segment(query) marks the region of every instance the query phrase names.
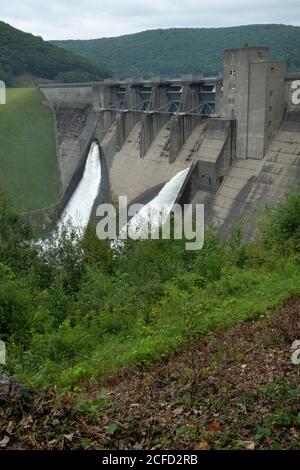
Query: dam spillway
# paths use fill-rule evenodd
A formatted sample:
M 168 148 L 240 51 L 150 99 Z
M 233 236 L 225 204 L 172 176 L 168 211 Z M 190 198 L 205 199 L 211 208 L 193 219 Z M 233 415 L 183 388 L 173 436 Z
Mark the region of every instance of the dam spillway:
M 190 169 L 188 168 L 176 174 L 171 180 L 166 183 L 157 195 L 143 207 L 140 210 L 135 216 L 133 216 L 128 225 L 128 230 L 131 236 L 135 238 L 148 238 L 149 231 L 152 237 L 159 231 L 159 229 L 166 221 L 173 208 L 179 194 Z M 121 233 L 125 231 L 122 230 Z
M 76 231 L 80 235 L 82 235 L 88 224 L 94 203 L 100 188 L 101 180 L 101 172 L 100 151 L 99 146 L 96 142 L 92 142 L 87 158 L 83 175 L 65 208 L 59 220 L 57 228 L 59 233 L 65 225 L 70 224 Z
M 186 75 L 181 78 L 155 77 L 147 80 L 135 79 L 125 81 L 113 80 L 98 83 L 58 84 L 43 85 L 41 89 L 57 116 L 58 153 L 63 191 L 67 188 L 81 161 L 83 146 L 93 135 L 99 141 L 104 165 L 106 189 L 104 198 L 107 202 L 114 196 L 127 196 L 129 202 L 140 200 L 142 196 L 160 186 L 189 165 L 194 167 L 180 203 L 205 204 L 205 218 L 208 223 L 213 223 L 226 236 L 234 222 L 241 221 L 247 238 L 256 238 L 256 230 L 254 220 L 263 205 L 274 206 L 292 187 L 299 187 L 300 163 L 299 151 L 300 131 L 299 73 L 287 74 L 284 61 L 274 61 L 266 47 L 253 47 L 246 45 L 240 48 L 224 50 L 223 74 L 213 77 Z

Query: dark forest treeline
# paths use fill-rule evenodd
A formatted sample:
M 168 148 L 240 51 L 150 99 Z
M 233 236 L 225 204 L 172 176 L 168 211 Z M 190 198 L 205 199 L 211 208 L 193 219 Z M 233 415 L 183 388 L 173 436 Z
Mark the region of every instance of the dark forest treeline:
M 14 85 L 16 77 L 25 74 L 31 74 L 37 77 L 42 78 L 66 82 L 76 82 L 100 80 L 110 75 L 105 67 L 91 63 L 86 59 L 64 50 L 46 42 L 41 38 L 18 30 L 3 22 L 0 22 L 0 79 L 5 81 L 8 86 Z
M 246 42 L 252 46 L 268 46 L 274 59 L 287 60 L 288 70 L 292 72 L 300 69 L 300 27 L 276 24 L 265 24 L 223 28 L 183 28 L 151 30 L 139 33 L 117 37 L 88 40 L 78 40 L 54 41 L 55 44 L 89 59 L 99 64 L 104 63 L 113 72 L 116 77 L 124 78 L 132 76 L 142 76 L 146 78 L 158 74 L 165 74 L 173 77 L 188 73 L 202 73 L 206 75 L 215 74 L 223 70 L 223 49 L 243 46 Z

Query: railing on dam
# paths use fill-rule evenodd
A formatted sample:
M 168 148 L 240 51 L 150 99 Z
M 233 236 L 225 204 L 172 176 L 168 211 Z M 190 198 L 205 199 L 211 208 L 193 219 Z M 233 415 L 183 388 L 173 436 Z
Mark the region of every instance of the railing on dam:
M 198 81 L 192 82 L 172 80 L 149 82 L 151 81 L 133 82 L 109 82 L 94 86 L 95 97 L 94 106 L 95 111 L 100 112 L 129 113 L 127 112 L 174 115 L 185 115 L 209 117 L 215 117 L 217 107 L 216 103 L 218 99 L 216 88 L 216 83 L 217 79 L 202 79 Z

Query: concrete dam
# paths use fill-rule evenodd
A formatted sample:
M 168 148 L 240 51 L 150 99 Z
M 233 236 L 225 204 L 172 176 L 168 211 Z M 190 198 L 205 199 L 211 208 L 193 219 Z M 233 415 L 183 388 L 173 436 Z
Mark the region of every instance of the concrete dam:
M 267 48 L 246 46 L 238 49 L 225 49 L 223 76 L 211 77 L 187 75 L 177 80 L 158 77 L 148 80 L 109 81 L 81 84 L 49 84 L 40 87 L 53 110 L 55 119 L 61 192 L 61 202 L 67 203 L 82 175 L 86 158 L 92 141 L 96 139 L 100 147 L 101 169 L 101 187 L 94 206 L 100 202 L 108 202 L 116 196 L 128 196 L 128 203 L 151 200 L 163 186 L 181 171 L 189 169 L 180 196 L 180 202 L 205 203 L 206 222 L 214 221 L 218 226 L 221 233 L 227 233 L 234 221 L 241 221 L 248 239 L 255 236 L 254 219 L 260 207 L 274 205 L 290 190 L 300 185 L 300 75 L 286 74 L 285 63 L 271 60 Z

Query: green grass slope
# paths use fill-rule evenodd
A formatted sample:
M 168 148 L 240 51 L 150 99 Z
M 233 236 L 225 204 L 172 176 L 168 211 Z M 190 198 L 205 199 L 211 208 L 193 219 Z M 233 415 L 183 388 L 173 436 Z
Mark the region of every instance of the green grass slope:
M 15 208 L 19 212 L 27 212 L 45 207 L 57 200 L 59 190 L 56 154 L 56 145 L 52 110 L 41 103 L 43 99 L 39 90 L 32 88 L 7 89 L 7 105 L 0 105 L 0 186 L 5 189 L 10 197 Z
M 49 245 L 44 261 L 36 257 L 32 245 L 25 251 L 22 233 L 18 232 L 16 223 L 11 227 L 9 214 L 0 197 L 0 215 L 3 221 L 0 232 L 3 242 L 0 246 L 0 305 L 5 305 L 0 312 L 0 337 L 7 342 L 8 360 L 8 372 L 16 375 L 21 381 L 42 387 L 55 385 L 62 389 L 88 382 L 93 382 L 124 367 L 131 367 L 155 361 L 202 335 L 229 328 L 236 324 L 257 319 L 267 311 L 279 308 L 292 297 L 300 297 L 300 192 L 290 194 L 275 210 L 269 209 L 263 212 L 262 237 L 260 242 L 244 243 L 240 226 L 235 228 L 230 239 L 226 241 L 218 239 L 215 233 L 207 231 L 203 250 L 186 252 L 184 240 L 147 240 L 136 242 L 128 240 L 118 254 L 108 243 L 98 239 L 93 228 L 87 231 L 83 240 L 56 236 L 53 246 Z M 30 287 L 26 280 L 22 283 L 22 272 L 31 281 Z
M 253 46 L 269 46 L 274 59 L 283 59 L 288 61 L 288 67 L 290 71 L 300 70 L 300 27 L 275 24 L 267 25 L 252 25 L 223 28 L 184 28 L 152 30 L 124 36 L 91 40 L 79 40 L 53 41 L 56 45 L 83 56 L 99 64 L 104 63 L 117 77 L 124 78 L 131 76 L 139 76 L 150 77 L 156 74 L 166 74 L 170 76 L 179 76 L 185 73 L 194 73 L 214 74 L 223 69 L 223 49 L 243 46 L 246 42 Z

